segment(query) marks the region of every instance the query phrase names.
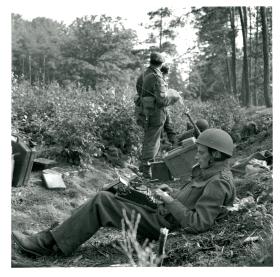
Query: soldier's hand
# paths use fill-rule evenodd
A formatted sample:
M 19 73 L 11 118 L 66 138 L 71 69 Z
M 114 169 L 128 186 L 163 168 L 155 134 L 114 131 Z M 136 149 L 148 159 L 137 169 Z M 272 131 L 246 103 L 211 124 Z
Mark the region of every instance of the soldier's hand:
M 156 197 L 160 198 L 164 203 L 169 203 L 173 201 L 174 199 L 166 192 L 160 189 L 156 189 L 155 192 Z
M 169 185 L 165 184 L 162 184 L 157 187 L 157 188 L 161 189 L 163 191 L 168 192 L 172 192 L 173 190 Z

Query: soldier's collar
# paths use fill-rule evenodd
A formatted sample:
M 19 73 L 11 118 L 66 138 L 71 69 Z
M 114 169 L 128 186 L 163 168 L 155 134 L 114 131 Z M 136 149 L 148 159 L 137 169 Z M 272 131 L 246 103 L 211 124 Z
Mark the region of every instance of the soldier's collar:
M 216 162 L 212 165 L 207 168 L 203 169 L 200 169 L 199 165 L 196 165 L 193 169 L 194 173 L 197 173 L 193 175 L 195 176 L 193 177 L 200 177 L 204 180 L 208 179 L 213 176 L 219 172 L 221 172 L 223 169 L 228 168 L 228 161 L 218 161 L 220 162 Z
M 152 65 L 150 65 L 150 68 L 155 71 L 155 72 L 161 76 L 162 76 L 162 73 L 159 68 Z

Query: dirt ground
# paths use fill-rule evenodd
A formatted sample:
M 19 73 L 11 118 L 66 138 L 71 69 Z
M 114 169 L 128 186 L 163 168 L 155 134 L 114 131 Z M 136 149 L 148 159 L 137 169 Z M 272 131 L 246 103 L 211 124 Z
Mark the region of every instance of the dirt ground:
M 166 257 L 162 266 L 272 266 L 272 170 L 258 172 L 250 176 L 242 174 L 235 174 L 234 178 L 237 189 L 237 195 L 239 199 L 247 198 L 251 196 L 254 200 L 237 211 L 233 211 L 222 221 L 217 223 L 212 229 L 205 233 L 197 235 L 186 234 L 182 231 L 175 232 L 170 234 L 166 246 Z M 12 230 L 19 230 L 29 235 L 50 227 L 56 222 L 61 222 L 70 215 L 72 210 L 80 205 L 105 184 L 112 182 L 119 174 L 129 177 L 133 176 L 133 172 L 128 169 L 115 168 L 109 165 L 105 161 L 97 160 L 87 169 L 66 165 L 60 167 L 63 172 L 63 176 L 66 186 L 65 190 L 52 190 L 46 189 L 42 181 L 41 172 L 32 172 L 28 185 L 23 187 L 12 187 L 11 199 L 12 203 Z M 110 228 L 102 228 L 97 234 L 84 244 L 70 257 L 65 257 L 58 255 L 50 257 L 37 257 L 24 255 L 12 241 L 12 267 L 106 267 L 114 265 L 126 265 L 128 261 L 126 256 L 120 249 L 119 242 L 123 239 L 120 231 Z M 238 143 L 233 161 L 244 159 L 254 152 L 272 149 L 272 130 L 255 135 L 253 138 Z M 181 186 L 182 182 L 168 182 L 172 187 Z

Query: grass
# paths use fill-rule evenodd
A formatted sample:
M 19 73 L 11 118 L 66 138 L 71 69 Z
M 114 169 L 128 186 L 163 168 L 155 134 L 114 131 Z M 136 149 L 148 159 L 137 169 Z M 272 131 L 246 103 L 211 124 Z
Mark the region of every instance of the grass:
M 272 198 L 273 190 L 272 172 L 260 172 L 252 176 L 236 175 L 234 179 L 237 190 L 238 199 L 249 197 L 253 198 L 251 205 L 245 206 L 238 211 L 232 212 L 225 218 L 220 221 L 207 232 L 195 235 L 186 233 L 182 230 L 169 234 L 166 246 L 166 257 L 163 262 L 163 266 L 175 267 L 180 266 L 192 266 L 196 267 L 207 266 L 272 266 L 273 262 Z M 37 173 L 33 173 L 27 187 L 12 188 L 12 229 L 33 233 L 49 227 L 56 221 L 61 221 L 70 215 L 72 210 L 80 205 L 103 185 L 109 182 L 117 176 L 116 169 L 95 159 L 94 165 L 85 170 L 77 167 L 65 167 L 64 179 L 67 186 L 66 190 L 56 191 L 47 190 L 43 185 Z M 12 243 L 12 262 L 14 267 L 71 267 L 97 267 L 117 265 L 139 266 L 144 265 L 157 266 L 157 261 L 154 255 L 157 245 L 149 248 L 147 244 L 141 244 L 136 239 L 137 217 L 134 218 L 129 235 L 113 228 L 103 228 L 69 257 L 55 256 L 44 258 L 27 257 L 22 255 L 16 246 Z M 272 149 L 271 129 L 265 134 L 260 133 L 253 137 L 250 142 L 243 141 L 235 156 L 236 160 L 247 157 L 255 151 Z M 179 181 L 168 183 L 172 187 L 178 187 L 183 184 Z M 132 174 L 126 169 L 118 169 L 119 174 Z M 121 252 L 119 242 L 126 243 Z M 247 239 L 253 237 L 258 237 L 254 242 Z

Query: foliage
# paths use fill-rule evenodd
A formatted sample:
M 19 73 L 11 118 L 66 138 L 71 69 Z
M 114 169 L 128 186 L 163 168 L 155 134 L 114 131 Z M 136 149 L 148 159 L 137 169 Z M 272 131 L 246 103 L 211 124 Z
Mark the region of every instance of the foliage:
M 66 27 L 62 24 L 47 18 L 39 17 L 34 19 L 30 22 L 22 19 L 21 15 L 12 14 L 12 69 L 15 76 L 24 78 L 32 82 L 39 82 L 48 83 L 56 79 L 56 75 L 60 75 L 58 69 L 62 54 L 60 49 L 66 38 Z
M 112 18 L 104 15 L 78 18 L 68 27 L 47 18 L 36 18 L 31 21 L 23 20 L 21 16 L 12 14 L 12 49 L 13 71 L 14 75 L 18 78 L 23 78 L 33 84 L 38 83 L 44 84 L 49 84 L 54 81 L 64 85 L 72 81 L 80 83 L 89 89 L 90 88 L 95 89 L 97 85 L 102 85 L 114 82 L 114 87 L 119 88 L 129 87 L 134 77 L 132 69 L 139 67 L 139 58 L 132 51 L 136 42 L 136 36 L 134 31 L 123 27 L 121 18 Z
M 82 87 L 71 84 L 64 88 L 54 83 L 44 89 L 38 86 L 31 86 L 26 82 L 19 82 L 13 78 L 12 104 L 12 123 L 14 130 L 27 138 L 32 140 L 43 147 L 57 146 L 52 154 L 60 155 L 65 149 L 69 155 L 74 154 L 84 159 L 89 160 L 98 155 L 107 147 L 114 146 L 119 148 L 125 154 L 131 154 L 139 143 L 140 132 L 133 119 L 132 97 L 130 91 L 124 91 L 124 96 L 116 95 L 115 91 L 100 87 L 98 91 L 94 90 L 86 90 Z
M 214 128 L 220 128 L 230 133 L 234 125 L 240 122 L 243 117 L 244 113 L 241 108 L 237 101 L 231 96 L 227 96 L 216 100 L 202 102 L 195 100 L 184 100 L 184 106 L 177 104 L 170 108 L 171 116 L 174 123 L 174 129 L 181 133 L 186 131 L 188 123 L 188 118 L 183 114 L 187 107 L 190 111 L 190 114 L 194 121 L 198 120 L 203 118 L 207 120 L 210 126 Z
M 151 22 L 151 24 L 145 28 L 155 30 L 155 33 L 151 32 L 149 38 L 146 42 L 154 44 L 158 44 L 150 47 L 163 52 L 173 55 L 177 53 L 175 44 L 170 41 L 173 41 L 176 35 L 175 29 L 178 24 L 176 20 L 171 20 L 172 12 L 168 7 L 164 7 L 166 8 L 161 8 L 155 11 L 148 12 L 149 19 Z
M 178 66 L 178 63 L 175 62 L 171 65 L 170 70 L 170 71 L 168 75 L 168 87 L 172 89 L 174 89 L 183 93 L 183 95 L 186 90 L 186 86 L 184 81 L 181 75 L 180 70 Z
M 237 39 L 240 35 L 236 28 L 234 31 L 234 37 L 230 19 L 230 9 L 233 7 L 204 7 L 198 9 L 192 8 L 192 15 L 194 16 L 193 25 L 197 30 L 198 40 L 198 53 L 194 53 L 191 65 L 190 73 L 188 79 L 188 91 L 192 94 L 204 101 L 227 94 L 231 94 L 233 90 L 233 79 L 232 58 L 233 52 L 232 48 L 233 38 L 235 38 L 237 46 Z M 253 105 L 264 105 L 263 82 L 263 70 L 264 62 L 262 56 L 262 47 L 260 25 L 260 16 L 258 15 L 260 7 L 244 7 L 244 11 L 249 11 L 248 38 L 249 79 L 250 89 L 253 94 Z M 236 80 L 237 94 L 242 102 L 240 103 L 245 104 L 245 98 L 242 93 L 244 89 L 242 52 L 236 47 L 236 55 L 234 59 L 236 60 Z M 270 66 L 272 53 L 271 46 L 271 10 L 267 8 L 269 54 Z M 235 17 L 233 17 L 236 26 L 240 25 L 240 18 L 236 17 L 239 13 L 235 12 Z M 268 71 L 272 71 L 271 65 Z M 247 97 L 247 102 L 251 100 Z M 268 83 L 271 84 L 271 78 Z M 269 92 L 271 95 L 271 87 Z
M 132 30 L 124 28 L 119 18 L 115 19 L 103 15 L 99 17 L 97 16 L 78 18 L 73 22 L 69 28 L 69 39 L 63 46 L 63 54 L 66 59 L 65 62 L 67 63 L 66 74 L 71 81 L 75 75 L 79 76 L 79 80 L 84 86 L 88 86 L 95 88 L 97 83 L 105 80 L 124 85 L 127 80 L 125 79 L 125 75 L 129 74 L 129 70 L 130 64 L 133 64 L 133 56 L 131 52 L 133 48 L 134 42 L 136 35 Z
M 122 249 L 128 258 L 130 266 L 156 266 L 159 264 L 160 260 L 153 251 L 153 245 L 150 243 L 149 245 L 147 240 L 144 241 L 143 245 L 140 244 L 137 239 L 137 231 L 141 216 L 139 213 L 135 219 L 135 212 L 132 213 L 131 219 L 128 219 L 125 210 L 123 210 L 122 229 L 122 233 L 124 240 L 120 242 Z
M 229 34 L 230 30 L 227 25 L 229 9 L 226 7 L 204 7 L 200 9 L 192 9 L 192 12 L 195 18 L 194 20 L 195 26 L 198 30 L 198 38 L 200 53 L 192 65 L 192 69 L 189 77 L 190 89 L 193 90 L 202 100 L 213 99 L 214 94 L 223 95 L 226 91 L 230 93 L 230 87 L 228 81 L 227 58 L 227 52 L 229 52 Z M 194 86 L 198 88 L 194 90 Z

